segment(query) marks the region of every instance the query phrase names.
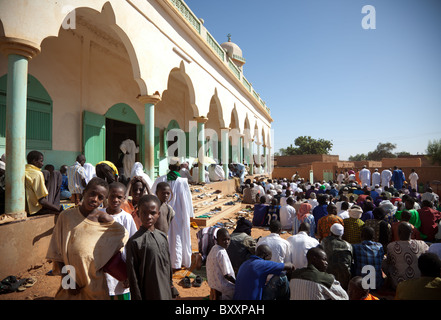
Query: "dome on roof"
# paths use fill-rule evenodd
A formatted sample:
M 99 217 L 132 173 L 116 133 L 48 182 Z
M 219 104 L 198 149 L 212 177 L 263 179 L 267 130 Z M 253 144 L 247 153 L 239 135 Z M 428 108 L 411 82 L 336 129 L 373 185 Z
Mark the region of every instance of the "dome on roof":
M 221 44 L 221 46 L 227 53 L 231 58 L 234 54 L 235 55 L 242 57 L 242 51 L 238 45 L 234 43 L 229 40 L 230 41 Z
M 245 58 L 244 60 L 242 51 L 238 45 L 232 42 L 231 41 L 231 36 L 229 33 L 228 37 L 228 41 L 221 44 L 221 47 L 225 50 L 227 54 L 233 61 L 237 66 L 241 68 L 245 63 Z

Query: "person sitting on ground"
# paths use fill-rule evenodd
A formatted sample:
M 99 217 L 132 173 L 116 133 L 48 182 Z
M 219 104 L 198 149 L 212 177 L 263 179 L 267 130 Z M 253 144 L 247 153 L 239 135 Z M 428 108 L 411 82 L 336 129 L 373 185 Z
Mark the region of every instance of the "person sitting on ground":
M 360 218 L 362 214 L 362 209 L 357 205 L 353 205 L 349 210 L 349 218 L 343 220 L 345 229 L 345 232 L 343 236 L 343 239 L 352 244 L 359 243 L 361 242 L 361 230 L 364 225 L 364 223 Z
M 256 255 L 253 255 L 242 264 L 237 275 L 235 287 L 234 300 L 262 300 L 263 291 L 267 277 L 270 274 L 278 275 L 285 271 L 292 271 L 294 266 L 290 263 L 278 263 L 271 261 L 272 255 L 272 251 L 268 245 L 262 244 L 256 250 Z
M 340 283 L 342 287 L 346 290 L 351 276 L 351 268 L 353 261 L 353 252 L 352 245 L 346 241 L 342 239 L 344 232 L 344 227 L 340 223 L 336 223 L 331 226 L 330 235 L 321 241 L 321 246 L 327 255 L 328 261 L 327 272 L 333 275 Z
M 421 226 L 421 219 L 420 219 L 418 211 L 414 209 L 415 204 L 415 200 L 411 197 L 407 197 L 405 201 L 405 210 L 409 211 L 411 213 L 411 217 L 409 221 L 409 223 L 416 227 L 415 228 L 419 229 Z M 397 220 L 401 220 L 401 215 L 402 211 L 398 211 L 394 214 Z M 421 235 L 422 240 L 423 239 L 427 238 L 426 237 L 425 235 Z
M 300 205 L 299 209 L 293 219 L 293 227 L 292 232 L 295 236 L 299 231 L 300 224 L 304 222 L 309 224 L 310 225 L 310 229 L 309 234 L 311 237 L 315 237 L 315 221 L 314 217 L 311 213 L 312 207 L 308 202 L 305 202 Z
M 404 210 L 403 212 L 402 210 L 400 217 L 400 221 L 394 222 L 391 227 L 391 235 L 392 233 L 391 241 L 398 241 L 399 239 L 398 226 L 399 228 L 400 223 L 404 221 L 408 223 L 412 216 L 412 215 L 408 210 Z M 412 231 L 411 235 L 411 239 L 420 240 L 422 240 L 420 234 L 419 230 L 413 225 L 411 224 Z
M 243 262 L 247 260 L 250 256 L 255 254 L 256 247 L 256 243 L 255 239 L 251 236 L 252 224 L 251 222 L 243 217 L 241 217 L 238 221 L 235 229 L 230 236 L 231 238 L 229 248 L 228 246 L 227 251 L 235 273 L 237 275 L 239 269 Z
M 68 183 L 68 179 L 67 172 L 68 166 L 66 165 L 62 165 L 60 168 L 60 172 L 62 176 L 62 183 L 60 189 L 60 200 L 69 200 L 71 197 L 72 196 L 69 190 Z
M 254 204 L 257 202 L 259 202 L 259 195 L 254 187 L 254 184 L 252 183 L 250 184 L 246 184 L 244 189 L 243 190 L 243 198 L 242 203 L 247 204 Z
M 382 264 L 382 269 L 388 280 L 390 287 L 395 290 L 399 282 L 409 279 L 415 279 L 421 276 L 418 267 L 418 257 L 422 254 L 428 251 L 429 247 L 424 241 L 411 239 L 412 227 L 410 223 L 404 221 L 399 224 L 398 229 L 399 241 L 392 241 L 387 247 L 387 257 Z
M 260 197 L 260 203 L 254 205 L 254 209 L 252 222 L 253 226 L 262 227 L 266 225 L 266 220 L 269 206 L 266 203 L 266 198 L 267 197 L 264 196 Z
M 326 272 L 328 264 L 326 252 L 324 250 L 318 247 L 309 249 L 307 255 L 308 267 L 294 270 L 291 274 L 290 281 L 290 300 L 348 300 L 349 296 L 337 280 L 335 280 L 334 276 Z
M 349 213 L 348 211 L 349 207 L 349 203 L 347 201 L 343 201 L 340 206 L 340 211 L 337 212 L 337 216 L 343 219 L 349 218 Z
M 291 247 L 288 241 L 280 237 L 281 231 L 282 233 L 281 222 L 277 220 L 273 220 L 270 224 L 269 229 L 271 233 L 267 236 L 260 238 L 257 243 L 257 248 L 262 245 L 267 245 L 271 248 L 272 256 L 271 261 L 282 263 L 286 263 L 291 261 Z M 265 300 L 289 300 L 289 285 L 288 280 L 285 274 L 275 275 L 271 274 L 268 278 L 268 283 L 263 290 L 262 299 Z
M 422 277 L 406 280 L 399 283 L 396 291 L 395 300 L 441 300 L 441 261 L 440 257 L 433 253 L 428 252 L 420 255 L 418 259 L 418 267 Z
M 281 206 L 280 211 L 280 221 L 282 224 L 282 229 L 285 230 L 292 230 L 294 216 L 296 215 L 296 211 L 293 206 L 295 202 L 295 201 L 291 196 L 286 199 L 286 204 Z
M 315 228 L 314 232 L 317 233 L 318 222 L 320 218 L 324 217 L 328 214 L 327 209 L 327 207 L 328 195 L 324 194 L 320 194 L 317 198 L 318 202 L 318 206 L 313 209 L 312 211 L 312 215 L 314 216 L 316 228 Z
M 42 171 L 45 179 L 45 183 L 48 193 L 47 200 L 56 207 L 60 206 L 60 200 L 62 180 L 62 176 L 59 170 L 55 170 L 53 165 L 49 164 L 44 167 Z
M 310 248 L 319 246 L 319 241 L 315 238 L 310 236 L 310 225 L 306 222 L 302 222 L 299 227 L 298 233 L 286 239 L 290 245 L 291 258 L 291 262 L 296 269 L 307 267 L 307 263 L 306 254 Z
M 83 191 L 87 185 L 86 180 L 86 175 L 85 170 L 83 166 L 87 160 L 84 155 L 81 154 L 76 157 L 76 162 L 72 166 L 68 167 L 67 173 L 68 179 L 68 183 L 69 190 L 72 196 L 71 200 L 76 206 L 80 203 Z
M 366 275 L 362 269 L 366 266 L 373 266 L 375 269 L 375 288 L 376 290 L 380 289 L 383 284 L 383 280 L 382 271 L 381 267 L 384 256 L 384 251 L 383 247 L 381 243 L 375 242 L 373 240 L 375 232 L 373 228 L 364 226 L 361 233 L 361 243 L 352 245 L 353 251 L 353 257 L 352 276 L 364 276 Z M 370 275 L 371 277 L 374 275 Z
M 43 173 L 41 171 L 42 166 L 43 168 L 44 157 L 42 153 L 36 150 L 30 151 L 27 156 L 27 163 L 25 167 L 25 185 L 26 211 L 28 216 L 38 214 L 58 214 L 63 210 L 61 205 L 55 205 L 48 201 L 47 197 L 49 193 L 46 187 Z
M 374 229 L 374 236 L 373 241 L 381 243 L 384 250 L 392 238 L 392 232 L 391 225 L 386 221 L 384 219 L 386 215 L 386 212 L 383 207 L 376 207 L 373 212 L 374 219 L 370 219 L 366 221 L 364 226 L 370 227 Z
M 427 237 L 426 241 L 433 242 L 435 241 L 435 235 L 438 230 L 438 222 L 441 218 L 441 213 L 433 208 L 433 203 L 425 199 L 422 203 L 422 208 L 418 210 L 419 215 L 421 220 L 421 225 L 420 229 L 421 233 L 425 234 Z
M 343 219 L 337 216 L 337 208 L 335 204 L 331 203 L 327 206 L 327 208 L 326 209 L 328 213 L 327 215 L 319 219 L 318 223 L 317 230 L 318 231 L 317 236 L 319 240 L 326 238 L 330 234 L 330 230 L 331 226 L 335 223 L 339 223 L 343 225 L 344 225 Z
M 213 246 L 209 253 L 206 261 L 207 281 L 210 288 L 220 292 L 222 300 L 230 300 L 233 298 L 235 289 L 235 274 L 230 260 L 226 250 L 230 243 L 231 239 L 228 230 L 224 228 L 220 228 L 217 232 L 216 239 L 216 245 Z

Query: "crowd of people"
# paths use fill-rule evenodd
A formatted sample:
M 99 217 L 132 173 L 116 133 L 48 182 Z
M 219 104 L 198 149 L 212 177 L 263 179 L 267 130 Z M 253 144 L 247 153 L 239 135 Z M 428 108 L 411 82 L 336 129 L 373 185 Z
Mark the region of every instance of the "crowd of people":
M 404 177 L 397 167 L 387 181 L 377 180 L 377 171 L 371 176 L 361 170 L 357 176 L 350 171 L 337 175 L 335 180 L 312 183 L 303 179 L 297 174 L 290 178 L 246 180 L 246 169 L 238 164 L 230 165 L 231 175 L 237 178 L 244 203 L 252 205 L 254 213 L 251 221 L 241 217 L 231 235 L 226 228 L 208 227 L 209 246 L 205 245 L 203 255 L 207 273 L 207 281 L 215 299 L 232 300 L 321 300 L 331 299 L 376 300 L 383 291 L 392 292 L 396 299 L 441 299 L 441 238 L 439 196 L 429 188 L 421 194 L 416 191 L 415 186 L 400 182 Z M 46 258 L 53 262 L 53 273 L 69 278 L 69 268 L 74 268 L 74 279 L 63 281 L 56 295 L 56 299 L 172 299 L 180 294 L 171 281 L 173 273 L 179 270 L 189 268 L 192 262 L 192 249 L 190 235 L 190 219 L 193 215 L 192 197 L 187 176 L 188 164 L 172 159 L 168 173 L 152 181 L 145 173 L 140 163 L 134 163 L 130 175 L 121 177 L 115 165 L 107 160 L 88 167 L 84 155 L 79 155 L 71 166 L 63 166 L 57 171 L 50 165 L 44 166 L 44 155 L 38 151 L 31 151 L 27 156 L 25 187 L 26 193 L 26 208 L 28 215 L 56 213 L 56 222 Z M 268 228 L 270 235 L 255 240 L 250 234 L 254 227 Z M 71 199 L 71 206 L 67 208 L 60 204 L 61 199 Z M 283 239 L 280 235 L 288 232 L 290 237 Z M 397 182 L 392 179 L 399 174 Z
M 441 299 L 441 236 L 439 204 L 439 197 L 429 186 L 422 195 L 416 191 L 415 170 L 411 173 L 410 184 L 406 183 L 402 171 L 395 167 L 383 180 L 377 169 L 371 177 L 369 168 L 364 167 L 357 175 L 351 170 L 337 174 L 335 180 L 312 183 L 300 178 L 297 174 L 290 178 L 246 181 L 243 190 L 243 202 L 254 206 L 253 221 L 239 221 L 238 226 L 241 230 L 232 232 L 228 247 L 223 235 L 221 244 L 229 255 L 222 255 L 217 261 L 215 271 L 207 269 L 209 285 L 222 297 L 224 290 L 226 298 L 240 299 L 321 300 L 377 300 L 391 295 L 396 299 L 412 300 L 417 299 Z M 257 239 L 251 239 L 251 227 L 269 227 L 270 235 Z M 210 275 L 213 271 L 225 276 L 222 282 L 210 282 Z M 291 233 L 287 239 L 282 238 L 281 233 Z M 226 278 L 227 269 L 229 278 L 234 278 L 234 283 Z M 240 238 L 235 233 L 243 234 Z M 228 267 L 230 262 L 233 268 Z

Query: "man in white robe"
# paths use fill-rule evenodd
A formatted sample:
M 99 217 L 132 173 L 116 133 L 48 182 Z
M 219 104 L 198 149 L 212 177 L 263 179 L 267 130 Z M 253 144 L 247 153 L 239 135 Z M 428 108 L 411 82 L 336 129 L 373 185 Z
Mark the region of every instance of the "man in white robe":
M 128 178 L 129 178 L 132 171 L 132 168 L 135 163 L 136 159 L 136 155 L 139 151 L 139 147 L 137 147 L 134 141 L 130 139 L 127 139 L 122 142 L 120 146 L 120 150 L 124 153 L 123 163 L 123 167 L 124 175 Z
M 381 185 L 384 189 L 384 187 L 389 187 L 390 185 L 390 181 L 392 177 L 392 173 L 391 169 L 386 169 L 381 172 Z
M 220 165 L 216 164 L 213 164 L 208 167 L 209 177 L 210 181 L 213 182 L 219 181 L 223 181 L 225 177 L 225 173 L 223 169 Z
M 193 178 L 189 170 L 189 163 L 187 160 L 186 162 L 182 163 L 180 167 L 180 171 L 179 172 L 182 178 L 187 178 L 189 183 L 193 182 Z
M 174 270 L 178 270 L 182 268 L 189 268 L 191 265 L 191 259 L 192 253 L 190 229 L 190 218 L 194 217 L 191 191 L 187 179 L 179 176 L 180 165 L 178 162 L 172 161 L 176 163 L 169 165 L 170 172 L 166 175 L 161 176 L 156 179 L 152 187 L 152 193 L 156 195 L 156 185 L 161 182 L 166 182 L 169 184 L 172 191 L 172 195 L 169 204 L 175 211 L 175 215 L 170 225 L 168 234 L 170 255 L 171 265 Z
M 376 185 L 380 186 L 381 184 L 381 175 L 378 171 L 378 169 L 375 169 L 374 173 L 372 175 L 372 187 L 375 187 Z
M 414 190 L 418 191 L 418 187 L 417 183 L 419 178 L 418 175 L 415 171 L 415 169 L 412 169 L 410 174 L 409 177 L 409 181 L 412 189 L 416 189 Z
M 362 169 L 359 173 L 359 177 L 361 182 L 361 186 L 363 187 L 365 186 L 369 186 L 372 184 L 370 183 L 371 177 L 371 173 L 369 169 L 367 169 L 365 165 L 364 165 Z

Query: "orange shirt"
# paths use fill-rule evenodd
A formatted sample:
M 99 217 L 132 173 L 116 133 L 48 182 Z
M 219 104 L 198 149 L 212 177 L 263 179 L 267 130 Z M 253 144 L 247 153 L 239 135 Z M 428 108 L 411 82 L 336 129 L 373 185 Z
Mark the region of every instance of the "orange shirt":
M 140 219 L 137 213 L 138 210 L 133 205 L 131 200 L 127 200 L 121 205 L 121 209 L 131 214 L 134 220 L 136 226 L 139 231 L 139 228 L 142 224 Z
M 376 297 L 369 293 L 364 299 L 361 300 L 378 300 L 380 299 Z

